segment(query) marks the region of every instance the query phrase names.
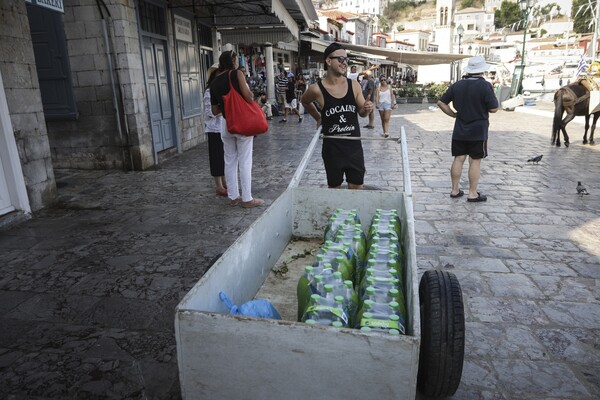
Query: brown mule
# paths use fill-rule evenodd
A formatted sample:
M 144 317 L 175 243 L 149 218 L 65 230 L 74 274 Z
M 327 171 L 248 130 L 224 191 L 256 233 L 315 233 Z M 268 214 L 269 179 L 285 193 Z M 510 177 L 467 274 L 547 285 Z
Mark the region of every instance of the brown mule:
M 588 143 L 587 136 L 590 125 L 589 122 L 590 114 L 588 114 L 590 98 L 589 82 L 585 79 L 580 81 L 560 88 L 556 91 L 554 96 L 555 110 L 553 121 L 552 136 L 551 143 L 560 148 L 560 133 L 562 130 L 565 146 L 569 147 L 569 137 L 566 131 L 566 125 L 577 116 L 585 116 L 585 131 L 583 139 L 583 145 Z M 593 113 L 594 116 L 590 133 L 590 144 L 594 145 L 594 133 L 597 121 L 600 116 L 600 111 Z M 563 120 L 562 116 L 565 111 L 567 115 Z

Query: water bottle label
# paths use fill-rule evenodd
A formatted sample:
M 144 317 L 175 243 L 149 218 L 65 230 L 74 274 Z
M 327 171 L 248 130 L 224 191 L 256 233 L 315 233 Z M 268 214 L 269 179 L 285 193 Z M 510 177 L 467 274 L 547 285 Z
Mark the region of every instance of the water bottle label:
M 397 321 L 378 319 L 362 318 L 361 321 L 361 327 L 366 326 L 372 328 L 392 329 L 396 329 L 402 332 L 405 330 Z
M 321 311 L 324 311 L 329 312 L 341 319 L 344 323 L 346 325 L 348 325 L 348 315 L 342 310 L 338 308 L 334 307 L 327 306 L 321 305 L 316 305 L 312 306 L 309 306 L 306 310 L 306 314 L 310 314 L 314 312 L 317 313 Z

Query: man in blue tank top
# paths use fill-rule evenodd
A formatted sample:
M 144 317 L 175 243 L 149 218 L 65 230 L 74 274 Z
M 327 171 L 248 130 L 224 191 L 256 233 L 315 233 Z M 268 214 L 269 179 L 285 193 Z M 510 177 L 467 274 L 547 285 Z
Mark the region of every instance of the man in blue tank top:
M 318 126 L 322 126 L 322 132 L 324 136 L 322 148 L 322 156 L 327 176 L 327 180 L 329 188 L 340 188 L 345 178 L 349 189 L 363 189 L 365 171 L 363 150 L 360 138 L 360 129 L 358 116 L 365 117 L 369 115 L 373 109 L 373 103 L 364 99 L 359 82 L 346 77 L 348 65 L 347 53 L 343 46 L 338 43 L 333 43 L 326 48 L 324 55 L 324 62 L 327 75 L 319 82 L 310 86 L 302 98 L 302 104 L 316 121 Z M 318 104 L 321 111 L 318 111 L 313 102 Z

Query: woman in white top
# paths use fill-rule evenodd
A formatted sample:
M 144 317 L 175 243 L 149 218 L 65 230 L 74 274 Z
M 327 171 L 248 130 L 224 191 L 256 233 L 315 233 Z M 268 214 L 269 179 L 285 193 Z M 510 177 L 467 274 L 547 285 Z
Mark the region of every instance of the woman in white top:
M 394 96 L 390 87 L 387 82 L 385 75 L 381 75 L 379 79 L 380 79 L 380 84 L 376 90 L 375 100 L 376 104 L 376 107 L 379 111 L 380 116 L 382 122 L 383 132 L 382 136 L 386 138 L 389 137 L 389 127 L 390 119 L 392 111 L 396 106 L 395 96 Z
M 209 68 L 207 72 L 208 79 L 203 98 L 204 124 L 205 130 L 208 139 L 210 174 L 214 177 L 216 188 L 216 195 L 221 196 L 227 196 L 227 189 L 224 170 L 224 152 L 223 143 L 221 137 L 221 126 L 223 122 L 223 118 L 222 113 L 216 116 L 212 114 L 211 106 L 210 91 L 209 86 L 212 81 L 218 74 L 218 62 Z

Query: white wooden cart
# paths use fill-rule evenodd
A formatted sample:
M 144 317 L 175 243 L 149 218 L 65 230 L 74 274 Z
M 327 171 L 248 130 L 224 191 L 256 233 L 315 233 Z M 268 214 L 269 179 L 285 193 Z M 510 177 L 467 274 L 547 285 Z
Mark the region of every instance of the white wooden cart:
M 319 137 L 319 131 L 314 137 L 289 187 L 226 251 L 187 294 L 176 308 L 175 325 L 179 371 L 182 396 L 187 399 L 414 399 L 418 388 L 429 396 L 442 397 L 454 394 L 460 382 L 464 351 L 464 321 L 462 297 L 459 284 L 454 275 L 436 270 L 426 271 L 418 287 L 411 185 L 405 133 L 403 128 L 401 133 L 404 185 L 403 192 L 340 190 L 297 187 Z M 357 208 L 365 229 L 376 209 L 398 209 L 403 227 L 401 240 L 405 267 L 405 294 L 408 313 L 406 335 L 395 336 L 387 334 L 309 325 L 291 320 L 273 320 L 229 315 L 219 296 L 220 290 L 228 293 L 236 305 L 254 299 L 275 263 L 293 237 L 311 238 L 322 237 L 328 218 L 336 208 Z

